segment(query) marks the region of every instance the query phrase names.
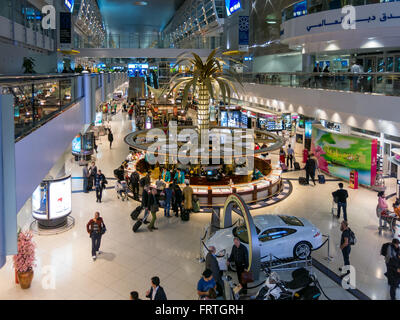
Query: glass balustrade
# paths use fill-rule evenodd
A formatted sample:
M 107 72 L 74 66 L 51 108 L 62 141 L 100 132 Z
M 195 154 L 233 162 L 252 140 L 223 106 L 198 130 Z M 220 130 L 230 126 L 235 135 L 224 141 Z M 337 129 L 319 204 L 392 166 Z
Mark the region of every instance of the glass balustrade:
M 400 96 L 400 73 L 391 73 L 387 72 L 377 73 L 349 73 L 344 73 L 244 73 L 241 76 L 243 82 L 270 85 L 274 86 L 293 87 L 342 91 L 347 91 L 394 96 Z
M 39 126 L 40 126 L 64 110 L 83 96 L 83 90 L 78 90 L 78 86 L 82 83 L 77 76 L 54 76 L 40 77 L 42 76 L 13 77 L 9 78 L 5 77 L 0 77 L 0 86 L 3 94 L 11 94 L 14 98 L 14 109 L 15 139 L 21 138 Z

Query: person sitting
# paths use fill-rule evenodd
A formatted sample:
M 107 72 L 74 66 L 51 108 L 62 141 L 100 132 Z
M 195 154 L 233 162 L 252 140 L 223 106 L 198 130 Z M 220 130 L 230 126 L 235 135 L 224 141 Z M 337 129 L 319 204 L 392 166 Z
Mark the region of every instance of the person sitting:
M 380 229 L 385 228 L 387 228 L 387 223 L 395 217 L 396 216 L 389 211 L 384 191 L 382 191 L 378 193 L 378 200 L 377 211 L 377 215 L 379 218 L 379 227 Z M 390 223 L 392 224 L 392 230 L 394 233 L 394 230 L 395 224 Z M 383 227 L 382 224 L 382 220 L 383 222 Z
M 212 271 L 208 269 L 206 269 L 203 273 L 201 278 L 198 282 L 197 288 L 198 294 L 200 299 L 207 297 L 209 293 L 209 290 L 212 289 L 216 290 L 216 283 L 212 275 Z

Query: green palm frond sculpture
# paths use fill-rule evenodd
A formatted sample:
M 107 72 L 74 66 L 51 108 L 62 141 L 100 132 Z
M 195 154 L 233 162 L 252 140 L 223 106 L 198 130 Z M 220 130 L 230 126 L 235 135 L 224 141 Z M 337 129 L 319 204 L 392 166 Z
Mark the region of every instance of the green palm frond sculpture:
M 223 59 L 216 57 L 217 49 L 214 49 L 204 63 L 197 54 L 192 53 L 193 58 L 184 57 L 177 60 L 176 65 L 186 64 L 191 70 L 184 72 L 180 72 L 172 77 L 169 83 L 170 93 L 175 89 L 184 88 L 182 101 L 183 107 L 186 107 L 190 89 L 192 89 L 193 94 L 198 93 L 198 127 L 199 131 L 209 129 L 209 116 L 210 98 L 217 99 L 221 96 L 224 103 L 230 104 L 232 91 L 238 94 L 235 82 L 243 87 L 240 79 L 237 73 L 223 68 L 227 63 Z M 236 63 L 240 62 L 229 59 Z

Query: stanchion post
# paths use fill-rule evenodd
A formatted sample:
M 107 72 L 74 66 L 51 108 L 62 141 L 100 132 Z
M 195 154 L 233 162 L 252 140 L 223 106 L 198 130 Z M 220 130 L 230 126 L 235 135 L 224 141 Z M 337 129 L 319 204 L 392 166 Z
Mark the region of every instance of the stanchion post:
M 330 236 L 329 235 L 324 237 L 327 237 L 327 258 L 326 256 L 325 260 L 330 261 L 334 260 L 332 259 L 334 258 L 330 256 Z

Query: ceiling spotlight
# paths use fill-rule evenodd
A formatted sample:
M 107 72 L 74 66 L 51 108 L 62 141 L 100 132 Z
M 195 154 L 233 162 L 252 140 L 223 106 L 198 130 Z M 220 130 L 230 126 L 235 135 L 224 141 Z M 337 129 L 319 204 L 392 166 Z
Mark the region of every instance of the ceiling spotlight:
M 148 3 L 145 1 L 137 1 L 133 4 L 136 6 L 146 6 Z

